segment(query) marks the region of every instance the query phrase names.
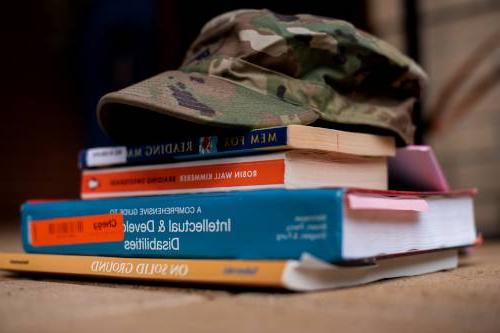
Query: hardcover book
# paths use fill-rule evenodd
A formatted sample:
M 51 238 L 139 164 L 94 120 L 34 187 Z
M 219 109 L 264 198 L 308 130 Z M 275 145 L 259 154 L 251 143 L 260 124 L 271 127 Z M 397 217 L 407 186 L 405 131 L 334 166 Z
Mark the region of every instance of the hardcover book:
M 80 152 L 80 164 L 81 168 L 163 163 L 182 160 L 189 160 L 236 155 L 243 155 L 268 151 L 291 149 L 319 150 L 321 151 L 364 156 L 395 156 L 395 146 L 393 137 L 342 131 L 301 125 L 290 125 L 285 127 L 278 127 L 259 129 L 221 136 L 203 136 L 181 140 L 146 145 L 118 146 L 90 148 Z
M 227 158 L 131 167 L 92 169 L 82 171 L 81 197 L 85 199 L 130 196 L 155 195 L 179 193 L 225 191 L 248 190 L 263 188 L 304 188 L 327 187 L 360 187 L 374 189 L 387 189 L 387 159 L 383 157 L 366 157 L 310 151 L 293 150 L 284 152 Z
M 474 243 L 476 236 L 474 222 L 472 192 L 428 193 L 334 189 L 312 189 L 294 190 L 274 189 L 236 192 L 226 192 L 112 199 L 30 203 L 22 205 L 22 228 L 23 244 L 26 252 L 39 253 L 93 255 L 133 257 L 248 259 L 298 259 L 304 252 L 329 262 L 340 262 L 422 251 L 467 246 Z
M 0 253 L 0 269 L 20 273 L 46 273 L 119 279 L 189 283 L 281 288 L 297 291 L 310 291 L 359 285 L 383 279 L 404 276 L 412 276 L 456 268 L 458 263 L 456 250 L 447 250 L 381 259 L 377 260 L 375 264 L 359 266 L 338 266 L 326 263 L 306 254 L 298 260 L 278 261 L 234 260 L 157 259 L 80 256 L 8 253 Z

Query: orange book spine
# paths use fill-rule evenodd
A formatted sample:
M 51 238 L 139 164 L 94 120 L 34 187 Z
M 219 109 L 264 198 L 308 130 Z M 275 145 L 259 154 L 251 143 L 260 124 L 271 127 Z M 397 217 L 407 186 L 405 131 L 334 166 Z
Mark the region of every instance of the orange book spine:
M 233 260 L 154 259 L 106 257 L 15 253 L 0 253 L 0 269 L 5 270 L 19 272 L 50 273 L 98 277 L 107 277 L 123 279 L 181 282 L 242 285 L 266 287 L 282 287 L 282 276 L 288 261 Z
M 245 161 L 237 162 L 217 162 L 205 163 L 198 165 L 193 163 L 165 164 L 153 166 L 106 169 L 102 170 L 85 170 L 82 174 L 81 193 L 83 198 L 92 198 L 105 197 L 156 194 L 187 192 L 198 189 L 213 189 L 233 187 L 243 187 L 284 184 L 285 178 L 285 162 L 283 158 L 277 159 Z

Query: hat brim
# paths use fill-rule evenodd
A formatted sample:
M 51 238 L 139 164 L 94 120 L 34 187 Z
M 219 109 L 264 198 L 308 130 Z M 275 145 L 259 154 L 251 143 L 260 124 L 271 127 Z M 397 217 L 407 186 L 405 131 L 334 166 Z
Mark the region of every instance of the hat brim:
M 320 117 L 316 112 L 285 101 L 274 95 L 264 94 L 215 76 L 177 71 L 168 71 L 119 91 L 107 94 L 100 101 L 97 108 L 99 122 L 104 131 L 117 141 L 126 142 L 151 141 L 184 136 L 213 134 L 214 126 L 229 130 L 234 129 L 269 127 L 293 124 L 311 124 Z

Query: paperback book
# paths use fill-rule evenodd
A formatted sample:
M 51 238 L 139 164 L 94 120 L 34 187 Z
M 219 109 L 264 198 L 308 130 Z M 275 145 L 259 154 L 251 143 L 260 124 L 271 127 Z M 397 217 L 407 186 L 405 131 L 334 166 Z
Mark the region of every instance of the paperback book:
M 82 171 L 81 194 L 82 199 L 130 196 L 156 195 L 178 193 L 248 190 L 263 188 L 304 188 L 327 187 L 361 187 L 373 189 L 387 189 L 387 157 L 366 157 L 335 154 L 313 151 L 292 150 L 284 152 L 227 158 L 131 167 L 92 169 Z
M 300 125 L 290 125 L 285 127 L 278 127 L 259 129 L 226 135 L 203 136 L 160 143 L 139 145 L 100 147 L 86 149 L 80 152 L 80 165 L 82 169 L 100 167 L 165 163 L 174 161 L 203 159 L 205 158 L 252 154 L 287 149 L 298 149 L 315 150 L 363 156 L 395 156 L 395 145 L 392 137 L 350 132 Z
M 458 263 L 456 250 L 441 251 L 381 259 L 369 265 L 355 266 L 336 266 L 317 259 L 309 255 L 304 255 L 298 260 L 278 260 L 274 261 L 252 260 L 229 260 L 157 259 L 56 255 L 9 253 L 0 253 L 0 269 L 20 273 L 43 273 L 144 281 L 155 281 L 261 287 L 272 288 L 284 288 L 295 291 L 309 291 L 354 286 L 388 278 L 417 275 L 456 268 Z

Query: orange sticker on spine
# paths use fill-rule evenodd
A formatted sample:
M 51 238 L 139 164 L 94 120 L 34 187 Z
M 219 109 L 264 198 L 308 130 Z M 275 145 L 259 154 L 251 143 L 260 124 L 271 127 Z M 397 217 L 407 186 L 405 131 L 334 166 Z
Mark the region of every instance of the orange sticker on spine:
M 102 214 L 100 215 L 94 215 L 71 217 L 65 217 L 42 220 L 33 220 L 30 224 L 31 245 L 35 246 L 48 246 L 108 242 L 124 241 L 124 227 L 122 214 Z

